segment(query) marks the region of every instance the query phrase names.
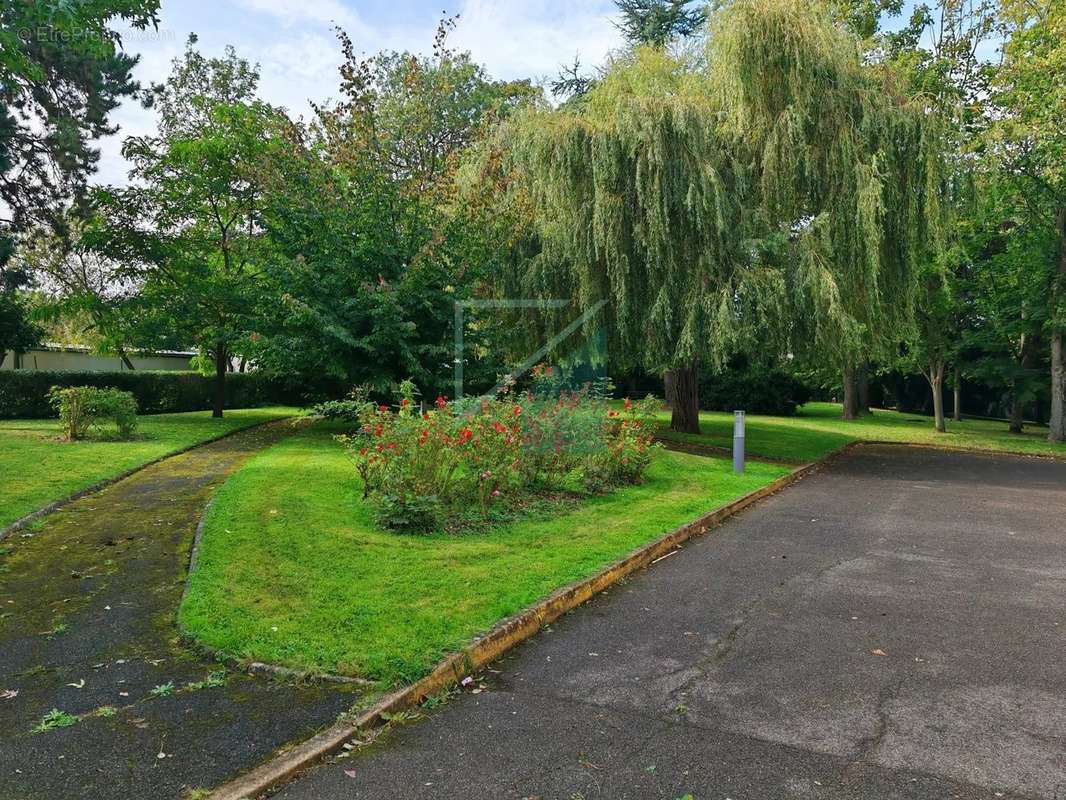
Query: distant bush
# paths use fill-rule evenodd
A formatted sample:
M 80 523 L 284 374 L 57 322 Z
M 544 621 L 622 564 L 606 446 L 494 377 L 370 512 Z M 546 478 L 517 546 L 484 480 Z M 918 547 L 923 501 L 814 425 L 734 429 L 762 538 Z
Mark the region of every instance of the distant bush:
M 103 389 L 85 386 L 63 388 L 55 387 L 49 392 L 49 400 L 59 416 L 66 438 L 71 441 L 82 439 L 105 419 L 115 424 L 120 438 L 129 440 L 137 426 L 137 405 L 132 393 L 115 389 Z
M 368 393 L 364 390 L 358 388 L 353 390 L 342 400 L 328 400 L 314 405 L 308 411 L 309 416 L 325 420 L 351 423 L 354 424 L 359 422 L 361 414 L 369 401 Z
M 0 418 L 48 418 L 57 415 L 48 397 L 52 387 L 89 386 L 99 388 L 114 388 L 132 393 L 142 414 L 185 412 L 211 409 L 215 378 L 191 372 L 159 371 L 71 372 L 16 370 L 0 372 Z M 309 382 L 303 379 L 252 372 L 248 373 L 231 373 L 227 375 L 227 408 L 242 408 L 269 405 L 305 405 L 343 394 L 344 386 L 329 377 Z
M 783 416 L 794 415 L 798 407 L 809 401 L 813 395 L 810 388 L 794 375 L 782 369 L 753 366 L 743 366 L 716 374 L 703 374 L 699 388 L 699 404 L 701 409 L 720 411 L 744 410 L 750 413 Z

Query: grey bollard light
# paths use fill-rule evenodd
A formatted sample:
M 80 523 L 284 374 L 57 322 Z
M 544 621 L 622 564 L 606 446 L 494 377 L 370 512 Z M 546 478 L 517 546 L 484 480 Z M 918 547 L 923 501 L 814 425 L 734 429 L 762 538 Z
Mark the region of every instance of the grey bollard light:
M 737 409 L 734 413 L 733 463 L 734 473 L 742 473 L 745 471 L 745 412 Z

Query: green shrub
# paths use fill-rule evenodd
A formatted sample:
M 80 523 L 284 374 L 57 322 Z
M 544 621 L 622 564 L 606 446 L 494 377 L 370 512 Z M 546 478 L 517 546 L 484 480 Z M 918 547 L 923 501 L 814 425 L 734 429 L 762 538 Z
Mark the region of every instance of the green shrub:
M 205 410 L 212 408 L 214 377 L 190 372 L 161 371 L 75 372 L 16 370 L 0 372 L 0 418 L 52 418 L 57 414 L 49 399 L 49 392 L 54 387 L 90 386 L 100 388 L 114 388 L 132 393 L 142 414 L 172 413 Z M 326 377 L 313 382 L 287 376 L 276 376 L 252 372 L 228 374 L 226 380 L 227 408 L 243 408 L 267 405 L 305 405 L 342 394 L 345 388 L 338 380 Z
M 456 403 L 439 396 L 433 410 L 420 413 L 414 404 L 412 383 L 404 382 L 396 409 L 364 401 L 359 405 L 359 432 L 337 438 L 348 448 L 380 527 L 392 530 L 423 533 L 456 528 L 492 518 L 498 509 L 519 509 L 538 495 L 553 495 L 584 487 L 601 492 L 618 485 L 638 482 L 652 457 L 655 400 L 635 405 L 627 401 L 622 411 L 611 410 L 605 401 L 584 390 L 579 392 L 504 394 L 496 399 L 476 398 Z M 545 381 L 537 379 L 536 384 L 543 392 Z
M 49 394 L 49 398 L 60 419 L 66 438 L 71 441 L 83 439 L 91 429 L 98 426 L 102 420 L 109 420 L 115 424 L 121 439 L 129 439 L 137 425 L 137 405 L 132 393 L 114 389 L 102 389 L 94 387 L 81 386 L 64 388 L 54 387 Z
M 309 409 L 309 416 L 325 420 L 352 423 L 358 423 L 361 415 L 368 401 L 367 392 L 358 388 L 352 390 L 345 399 L 337 400 L 329 400 L 316 404 Z
M 723 411 L 744 410 L 750 413 L 783 416 L 794 415 L 798 407 L 809 401 L 812 395 L 811 390 L 798 378 L 783 369 L 741 364 L 717 374 L 705 373 L 701 379 L 699 389 L 699 405 L 702 410 Z

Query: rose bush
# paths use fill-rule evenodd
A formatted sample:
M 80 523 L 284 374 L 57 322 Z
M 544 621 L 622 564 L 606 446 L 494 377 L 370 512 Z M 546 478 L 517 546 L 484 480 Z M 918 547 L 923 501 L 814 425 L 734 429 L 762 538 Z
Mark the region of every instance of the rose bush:
M 351 456 L 362 483 L 364 498 L 372 502 L 379 525 L 399 531 L 431 532 L 491 518 L 497 512 L 517 508 L 537 498 L 581 491 L 603 492 L 622 484 L 639 482 L 652 457 L 655 401 L 626 402 L 621 410 L 613 410 L 593 386 L 574 391 L 563 388 L 551 368 L 539 367 L 534 373 L 534 387 L 520 394 L 509 388 L 494 399 L 478 398 L 454 403 L 441 396 L 428 409 L 416 403 L 413 383 L 403 383 L 396 406 L 359 401 L 357 432 L 338 437 Z

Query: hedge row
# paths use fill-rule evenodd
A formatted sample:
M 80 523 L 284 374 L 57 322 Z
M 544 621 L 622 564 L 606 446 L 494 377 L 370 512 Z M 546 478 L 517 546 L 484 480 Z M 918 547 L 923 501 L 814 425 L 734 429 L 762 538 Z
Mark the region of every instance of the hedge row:
M 57 416 L 48 399 L 48 394 L 52 387 L 90 386 L 101 388 L 115 388 L 131 392 L 136 399 L 141 413 L 150 414 L 206 410 L 212 407 L 214 377 L 190 372 L 159 371 L 86 372 L 17 370 L 0 372 L 0 418 L 46 418 Z M 249 373 L 231 373 L 227 375 L 226 408 L 237 408 L 270 405 L 304 405 L 342 396 L 347 388 L 335 380 L 323 379 L 310 384 L 305 380 L 284 376 L 274 376 L 253 372 Z
M 783 416 L 794 415 L 798 407 L 810 401 L 812 392 L 799 378 L 781 369 L 753 367 L 746 369 L 729 370 L 722 373 L 702 375 L 699 388 L 699 404 L 701 409 L 719 411 L 745 410 L 749 413 Z

